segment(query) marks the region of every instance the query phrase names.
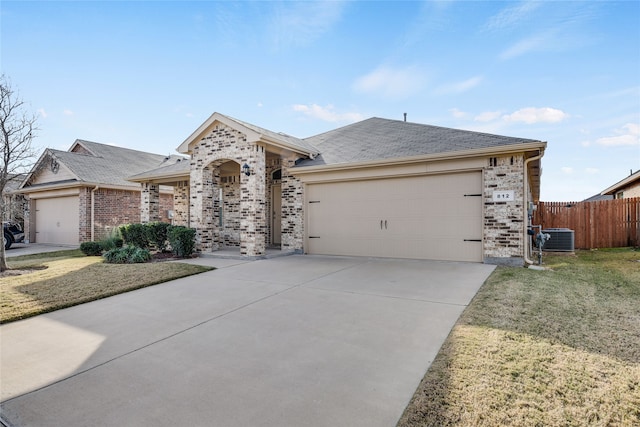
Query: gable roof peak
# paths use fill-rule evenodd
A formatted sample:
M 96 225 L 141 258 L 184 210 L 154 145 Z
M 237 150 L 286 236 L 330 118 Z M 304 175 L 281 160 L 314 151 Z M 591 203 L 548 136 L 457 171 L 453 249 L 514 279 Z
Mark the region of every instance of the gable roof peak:
M 303 140 L 286 134 L 281 132 L 275 132 L 234 118 L 217 112 L 214 112 L 211 116 L 196 129 L 176 150 L 183 154 L 189 154 L 191 150 L 190 145 L 195 142 L 200 140 L 211 128 L 216 122 L 218 122 L 237 130 L 246 135 L 248 142 L 252 143 L 259 141 L 312 157 L 318 154 L 318 150 L 315 147 Z

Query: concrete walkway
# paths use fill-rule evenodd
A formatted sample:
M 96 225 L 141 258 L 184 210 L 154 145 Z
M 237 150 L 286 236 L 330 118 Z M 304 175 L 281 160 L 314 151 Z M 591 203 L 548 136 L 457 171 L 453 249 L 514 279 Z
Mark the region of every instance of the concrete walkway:
M 9 426 L 363 426 L 394 426 L 456 320 L 494 267 L 480 264 L 297 255 L 253 262 L 215 259 L 192 260 L 217 265 L 220 269 L 36 317 L 0 326 L 1 351 L 0 355 L 1 419 Z

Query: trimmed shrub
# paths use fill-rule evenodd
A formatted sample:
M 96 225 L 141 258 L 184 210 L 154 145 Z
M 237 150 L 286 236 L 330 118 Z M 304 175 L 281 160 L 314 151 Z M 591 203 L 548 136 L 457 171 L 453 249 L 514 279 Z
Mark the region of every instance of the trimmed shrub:
M 109 237 L 109 238 L 102 240 L 100 243 L 102 250 L 107 251 L 108 251 L 115 248 L 121 248 L 123 245 L 123 239 L 118 237 Z
M 168 229 L 168 239 L 173 253 L 179 257 L 188 257 L 192 255 L 195 247 L 195 229 L 182 226 L 170 226 Z
M 164 252 L 167 246 L 167 235 L 170 224 L 161 222 L 152 222 L 145 225 L 147 236 L 148 242 L 152 245 L 160 252 Z
M 148 261 L 151 259 L 151 255 L 148 249 L 139 248 L 132 245 L 128 245 L 120 248 L 114 248 L 106 252 L 103 256 L 107 263 L 115 263 L 119 264 L 130 263 L 143 263 Z
M 90 242 L 85 242 L 81 243 L 80 248 L 81 252 L 88 256 L 100 256 L 102 253 L 103 248 L 100 242 L 94 242 L 88 241 Z
M 148 237 L 147 228 L 144 224 L 137 223 L 120 226 L 120 232 L 125 244 L 139 247 L 145 249 L 149 249 L 149 241 Z

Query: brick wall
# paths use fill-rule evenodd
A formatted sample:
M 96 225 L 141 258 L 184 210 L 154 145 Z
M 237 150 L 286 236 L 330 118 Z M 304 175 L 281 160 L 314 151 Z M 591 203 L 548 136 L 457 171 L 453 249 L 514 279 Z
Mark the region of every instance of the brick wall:
M 303 185 L 300 179 L 290 174 L 288 169 L 295 165 L 295 158 L 289 158 L 282 161 L 282 229 L 282 250 L 293 250 L 299 252 L 303 251 L 304 231 L 303 208 L 304 195 L 303 192 Z
M 223 246 L 240 247 L 240 223 L 241 219 L 240 210 L 240 175 L 226 177 L 228 182 L 221 184 L 223 191 L 223 213 L 222 242 Z
M 512 265 L 522 265 L 524 261 L 524 244 L 523 229 L 525 217 L 523 190 L 523 165 L 524 159 L 522 155 L 495 157 L 488 159 L 489 164 L 483 171 L 484 188 L 483 195 L 484 204 L 483 208 L 484 236 L 484 259 L 485 263 Z M 514 201 L 493 201 L 493 193 L 500 190 L 509 191 L 514 190 Z
M 178 183 L 174 188 L 173 201 L 173 206 L 174 216 L 171 222 L 175 225 L 190 226 L 189 221 L 189 181 L 183 181 Z
M 241 165 L 248 164 L 252 171 L 250 177 L 240 173 L 240 251 L 242 255 L 253 256 L 264 254 L 265 248 L 266 219 L 265 206 L 265 160 L 266 154 L 264 146 L 248 143 L 245 135 L 238 131 L 218 123 L 210 132 L 193 146 L 191 159 L 190 192 L 190 222 L 192 227 L 196 229 L 196 249 L 205 252 L 217 250 L 224 242 L 219 225 L 218 208 L 219 199 L 217 195 L 221 184 L 219 166 L 231 160 Z
M 141 192 L 111 189 L 97 189 L 94 196 L 94 240 L 98 241 L 110 236 L 112 231 L 121 225 L 140 222 Z M 91 188 L 81 188 L 79 198 L 79 210 L 80 214 L 79 223 L 80 242 L 91 241 Z M 170 222 L 167 215 L 167 211 L 173 209 L 173 196 L 169 194 L 160 194 L 160 222 Z

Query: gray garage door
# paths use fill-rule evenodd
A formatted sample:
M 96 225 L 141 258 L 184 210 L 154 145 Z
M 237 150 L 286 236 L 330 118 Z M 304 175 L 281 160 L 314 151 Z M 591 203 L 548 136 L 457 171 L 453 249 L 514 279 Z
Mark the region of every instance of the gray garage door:
M 482 262 L 482 185 L 480 172 L 460 173 L 401 178 L 310 184 L 307 188 L 307 252 L 313 254 L 327 254 Z
M 36 243 L 65 244 L 75 245 L 79 243 L 79 200 L 78 196 L 70 196 L 66 197 L 61 197 L 36 200 Z

